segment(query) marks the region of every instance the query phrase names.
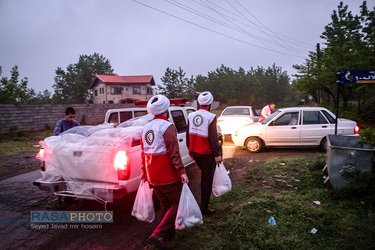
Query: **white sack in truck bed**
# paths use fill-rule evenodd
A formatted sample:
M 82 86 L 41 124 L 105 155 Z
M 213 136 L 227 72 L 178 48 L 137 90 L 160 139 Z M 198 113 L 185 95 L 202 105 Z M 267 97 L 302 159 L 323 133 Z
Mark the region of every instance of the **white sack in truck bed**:
M 40 143 L 45 153 L 44 158 L 46 165 L 46 169 L 41 180 L 44 181 L 55 181 L 63 178 L 67 184 L 67 190 L 72 192 L 77 196 L 83 195 L 87 196 L 92 195 L 94 199 L 101 199 L 112 202 L 113 200 L 113 193 L 104 190 L 108 190 L 108 185 L 119 185 L 118 173 L 114 165 L 116 153 L 120 150 L 130 153 L 135 150 L 140 151 L 139 147 L 134 147 L 139 144 L 141 133 L 143 126 L 154 117 L 150 115 L 147 115 L 129 120 L 115 128 L 108 124 L 104 124 L 96 126 L 85 126 L 75 127 L 63 133 L 59 136 L 50 136 Z M 103 186 L 103 191 L 99 194 L 92 191 L 94 185 L 96 188 Z M 140 166 L 136 166 L 136 171 L 140 171 Z M 138 152 L 135 157 L 140 157 L 140 153 Z

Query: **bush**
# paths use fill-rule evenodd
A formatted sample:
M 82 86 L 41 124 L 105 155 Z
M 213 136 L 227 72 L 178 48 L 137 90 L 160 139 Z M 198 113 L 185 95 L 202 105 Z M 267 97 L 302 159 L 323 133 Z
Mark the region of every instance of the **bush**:
M 9 134 L 11 138 L 15 139 L 19 139 L 17 138 L 21 137 L 25 136 L 25 131 L 20 130 L 18 127 L 19 126 L 12 126 L 8 129 L 10 130 Z

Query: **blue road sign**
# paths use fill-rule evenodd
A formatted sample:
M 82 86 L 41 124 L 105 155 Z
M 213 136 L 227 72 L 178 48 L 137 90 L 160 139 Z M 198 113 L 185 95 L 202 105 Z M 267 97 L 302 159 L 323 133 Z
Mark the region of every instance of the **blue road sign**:
M 341 71 L 340 78 L 340 83 L 343 84 L 364 84 L 375 83 L 375 70 L 352 70 L 348 71 Z

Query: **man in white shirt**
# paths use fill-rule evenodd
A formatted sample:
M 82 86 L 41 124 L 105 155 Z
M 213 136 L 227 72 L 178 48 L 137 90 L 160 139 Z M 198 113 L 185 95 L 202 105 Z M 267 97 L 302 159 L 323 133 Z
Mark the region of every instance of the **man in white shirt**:
M 267 105 L 264 107 L 263 108 L 260 116 L 258 121 L 260 122 L 264 120 L 266 118 L 271 115 L 272 112 L 276 105 L 274 104 L 276 103 L 272 103 L 268 105 Z

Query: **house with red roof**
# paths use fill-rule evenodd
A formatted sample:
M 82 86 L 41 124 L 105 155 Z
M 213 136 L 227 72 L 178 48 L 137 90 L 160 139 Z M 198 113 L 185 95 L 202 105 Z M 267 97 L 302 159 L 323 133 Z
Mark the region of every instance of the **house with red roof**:
M 111 75 L 96 75 L 88 88 L 92 90 L 93 96 L 93 100 L 92 98 L 94 104 L 127 103 L 133 103 L 136 101 L 146 101 L 150 99 L 153 95 L 152 86 L 155 86 L 155 82 L 152 75 L 128 76 L 119 76 L 120 75 L 116 74 Z

